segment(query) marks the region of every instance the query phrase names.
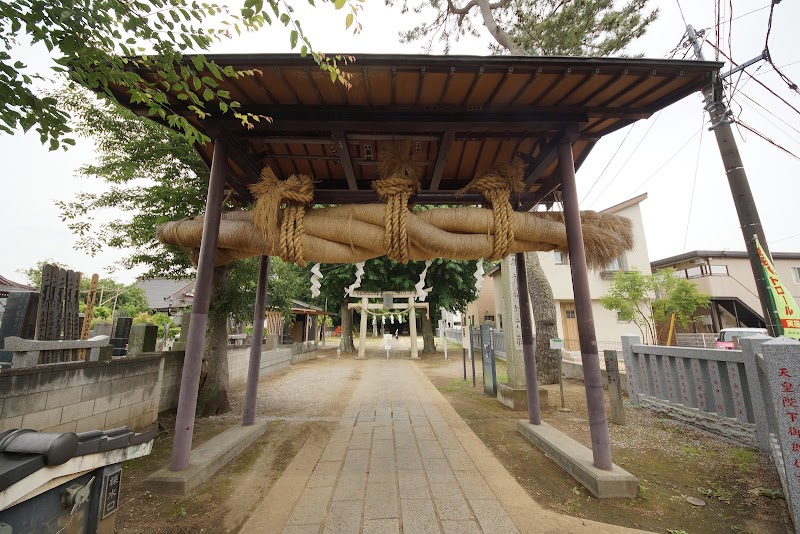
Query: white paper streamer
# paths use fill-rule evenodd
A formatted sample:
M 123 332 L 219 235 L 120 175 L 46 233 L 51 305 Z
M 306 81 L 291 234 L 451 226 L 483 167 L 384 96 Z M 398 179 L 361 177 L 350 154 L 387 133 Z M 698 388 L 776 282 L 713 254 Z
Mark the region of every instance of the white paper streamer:
M 312 275 L 310 280 L 311 286 L 311 293 L 312 297 L 319 297 L 320 293 L 321 282 L 319 281 L 324 277 L 320 271 L 320 264 L 318 263 L 311 268 Z
M 482 259 L 479 259 L 477 263 L 477 268 L 474 276 L 476 280 L 475 287 L 477 292 L 480 292 L 483 282 L 484 275 L 485 273 Z
M 390 315 L 390 318 L 391 324 L 394 324 L 394 315 L 392 315 L 394 314 Z
M 425 301 L 427 294 L 424 290 L 426 279 L 427 271 L 433 261 L 428 259 L 425 263 L 425 267 L 420 276 L 419 283 L 415 284 L 416 294 L 416 298 L 423 302 Z
M 364 270 L 365 262 L 356 263 L 356 279 L 352 285 L 347 288 L 346 293 L 347 294 L 352 297 L 352 293 L 361 286 L 361 280 L 363 275 L 365 271 Z

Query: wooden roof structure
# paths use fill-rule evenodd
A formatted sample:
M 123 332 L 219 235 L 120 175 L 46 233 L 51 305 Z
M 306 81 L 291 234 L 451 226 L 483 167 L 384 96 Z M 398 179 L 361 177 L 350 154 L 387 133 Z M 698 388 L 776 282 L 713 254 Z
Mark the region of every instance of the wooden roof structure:
M 639 119 L 643 119 L 709 84 L 722 65 L 716 62 L 610 58 L 529 57 L 500 56 L 360 55 L 342 70 L 350 74 L 351 89 L 334 82 L 310 60 L 294 54 L 209 55 L 218 65 L 259 71 L 253 76 L 223 80 L 220 87 L 242 104 L 242 110 L 271 117 L 272 121 L 261 121 L 249 130 L 232 118 L 211 116 L 201 120 L 173 92 L 172 107 L 213 139 L 221 135 L 229 143 L 229 175 L 226 182 L 242 205 L 252 202 L 248 186 L 258 180 L 261 169 L 269 164 L 281 179 L 293 174 L 307 174 L 315 178 L 315 202 L 335 204 L 378 201 L 369 183 L 377 177 L 377 163 L 382 143 L 400 138 L 413 140 L 413 157 L 423 165 L 422 190 L 413 201 L 430 204 L 482 202 L 476 194 L 457 197 L 452 193 L 467 184 L 478 172 L 497 162 L 508 162 L 519 156 L 527 165 L 525 174 L 526 192 L 517 197 L 517 209 L 528 209 L 540 202 L 550 202 L 560 183 L 556 147 L 565 137 L 572 143 L 576 167 L 580 166 L 600 138 Z M 206 162 L 211 163 L 213 143 L 197 147 Z M 129 104 L 132 110 L 146 114 L 146 109 Z M 124 94 L 117 94 L 120 103 L 129 101 Z

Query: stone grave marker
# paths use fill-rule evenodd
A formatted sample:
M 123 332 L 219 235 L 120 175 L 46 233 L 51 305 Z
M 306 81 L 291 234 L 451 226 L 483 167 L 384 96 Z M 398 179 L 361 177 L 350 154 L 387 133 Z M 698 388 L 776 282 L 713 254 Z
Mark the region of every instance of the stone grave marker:
M 33 339 L 35 334 L 37 313 L 39 302 L 39 292 L 10 292 L 8 296 L 2 322 L 0 324 L 0 367 L 4 364 L 10 365 L 12 361 L 12 351 L 1 350 L 4 346 L 4 338 L 9 337 L 19 337 L 23 339 Z
M 126 346 L 127 346 L 132 324 L 132 318 L 120 317 L 116 321 L 114 327 L 113 335 L 111 339 L 112 351 L 112 357 L 121 357 L 127 354 Z
M 127 353 L 128 357 L 135 357 L 142 353 L 155 352 L 158 330 L 158 326 L 153 324 L 136 324 L 131 327 Z
M 191 310 L 183 310 L 181 316 L 180 333 L 178 341 L 174 344 L 172 350 L 175 351 L 185 351 L 188 334 L 191 315 Z

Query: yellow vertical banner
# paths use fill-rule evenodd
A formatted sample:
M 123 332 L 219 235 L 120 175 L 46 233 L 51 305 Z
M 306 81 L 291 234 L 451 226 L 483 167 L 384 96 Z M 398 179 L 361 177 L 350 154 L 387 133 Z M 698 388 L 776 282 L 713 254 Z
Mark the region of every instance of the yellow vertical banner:
M 777 314 L 780 324 L 782 335 L 795 339 L 800 339 L 800 309 L 787 288 L 782 283 L 771 261 L 765 253 L 757 238 L 756 240 L 757 248 L 760 260 L 764 269 L 770 292 L 771 299 Z

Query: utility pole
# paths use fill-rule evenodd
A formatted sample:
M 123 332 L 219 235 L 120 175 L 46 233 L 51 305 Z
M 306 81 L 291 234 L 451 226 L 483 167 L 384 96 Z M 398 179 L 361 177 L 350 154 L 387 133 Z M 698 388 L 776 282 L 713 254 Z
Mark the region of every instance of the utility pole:
M 754 237 L 756 236 L 767 256 L 771 258 L 764 232 L 734 135 L 728 109 L 724 101 L 722 79 L 718 75 L 703 92 L 705 99 L 705 109 L 709 114 L 711 121 L 710 129 L 714 132 L 728 180 L 755 280 L 765 322 L 770 336 L 777 337 L 780 333 L 776 322 L 775 311 L 771 305 L 769 289 Z M 702 49 L 694 29 L 691 25 L 687 25 L 687 33 L 699 60 L 704 60 Z

